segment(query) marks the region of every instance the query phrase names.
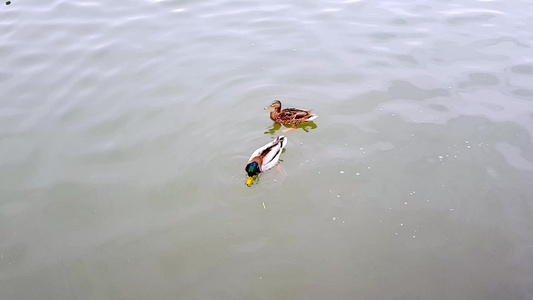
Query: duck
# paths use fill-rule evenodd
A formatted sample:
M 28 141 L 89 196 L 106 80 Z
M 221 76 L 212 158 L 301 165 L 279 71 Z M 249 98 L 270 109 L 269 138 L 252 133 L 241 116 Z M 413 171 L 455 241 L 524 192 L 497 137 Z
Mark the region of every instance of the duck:
M 284 125 L 291 125 L 293 126 L 314 120 L 319 116 L 311 113 L 311 110 L 307 110 L 295 108 L 289 108 L 281 109 L 282 103 L 278 100 L 274 100 L 271 105 L 265 108 L 265 110 L 274 109 L 274 110 L 270 112 L 270 118 L 276 123 Z
M 246 173 L 247 171 L 248 177 L 246 183 L 247 186 L 251 186 L 253 181 L 253 177 L 275 166 L 278 162 L 283 149 L 287 143 L 287 138 L 284 136 L 278 136 L 275 140 L 261 147 L 254 151 L 250 158 L 248 163 L 245 168 Z

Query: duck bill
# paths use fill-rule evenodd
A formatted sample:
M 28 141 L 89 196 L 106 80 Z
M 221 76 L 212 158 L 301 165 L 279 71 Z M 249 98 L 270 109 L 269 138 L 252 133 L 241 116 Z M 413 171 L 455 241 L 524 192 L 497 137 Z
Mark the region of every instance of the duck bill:
M 251 186 L 251 185 L 253 181 L 253 177 L 248 177 L 246 183 L 247 186 Z
M 264 110 L 268 110 L 272 108 L 272 106 L 267 106 L 269 107 L 265 107 Z

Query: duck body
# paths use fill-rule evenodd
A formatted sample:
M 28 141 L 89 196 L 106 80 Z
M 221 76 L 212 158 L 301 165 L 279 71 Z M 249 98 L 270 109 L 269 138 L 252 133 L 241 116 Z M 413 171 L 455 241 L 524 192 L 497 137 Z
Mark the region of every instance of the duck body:
M 248 163 L 245 168 L 245 170 L 248 174 L 248 178 L 245 185 L 251 186 L 253 180 L 253 176 L 265 171 L 273 167 L 278 163 L 281 153 L 287 142 L 287 138 L 284 136 L 278 136 L 275 140 L 254 151 L 250 158 Z
M 271 105 L 265 108 L 266 109 L 274 108 L 273 109 L 270 114 L 270 118 L 275 122 L 284 125 L 296 125 L 312 121 L 318 117 L 317 115 L 311 113 L 311 110 L 307 110 L 296 108 L 289 108 L 281 109 L 281 102 L 278 100 L 274 100 Z

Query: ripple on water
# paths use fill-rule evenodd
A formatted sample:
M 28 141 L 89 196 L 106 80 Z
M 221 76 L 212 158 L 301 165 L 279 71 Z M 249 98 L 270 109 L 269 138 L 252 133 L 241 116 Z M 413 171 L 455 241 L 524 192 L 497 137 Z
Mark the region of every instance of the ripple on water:
M 458 83 L 458 87 L 463 89 L 482 86 L 483 87 L 497 85 L 500 83 L 499 79 L 495 76 L 489 73 L 477 72 L 473 73 L 468 74 L 469 79 L 465 81 Z
M 533 75 L 533 65 L 523 64 L 521 65 L 517 65 L 513 66 L 510 68 L 511 72 L 518 74 L 529 75 Z
M 517 96 L 527 98 L 533 98 L 533 91 L 529 89 L 515 89 L 517 90 L 513 90 L 512 93 Z

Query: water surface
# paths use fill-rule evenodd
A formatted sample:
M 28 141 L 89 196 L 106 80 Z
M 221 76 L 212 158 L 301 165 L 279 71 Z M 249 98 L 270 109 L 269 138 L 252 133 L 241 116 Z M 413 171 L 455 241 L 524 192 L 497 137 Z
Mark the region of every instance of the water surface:
M 0 7 L 0 241 L 0 299 L 530 299 L 533 295 L 533 101 L 532 3 L 525 1 L 349 1 L 232 1 L 202 2 L 180 1 L 16 1 Z M 281 157 L 282 175 L 276 169 L 263 174 L 253 187 L 246 188 L 244 167 L 251 153 L 280 134 L 288 136 L 288 147 Z M 263 108 L 278 98 L 285 105 L 312 109 L 320 116 L 312 125 L 285 133 L 273 125 Z

